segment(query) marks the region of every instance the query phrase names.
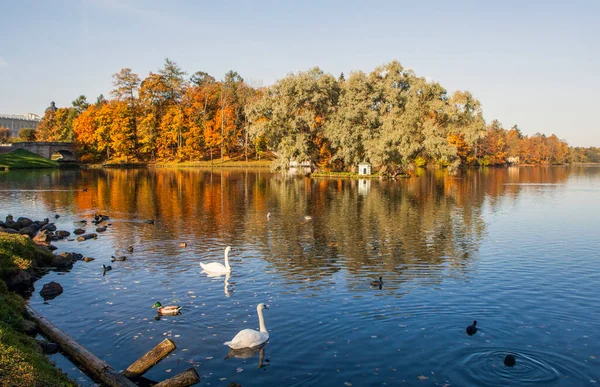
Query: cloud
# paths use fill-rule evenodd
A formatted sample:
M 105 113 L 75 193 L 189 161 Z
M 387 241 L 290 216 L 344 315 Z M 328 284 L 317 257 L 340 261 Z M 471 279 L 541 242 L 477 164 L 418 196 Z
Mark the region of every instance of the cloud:
M 0 57 L 0 67 L 4 67 L 9 65 L 9 63 L 2 57 Z

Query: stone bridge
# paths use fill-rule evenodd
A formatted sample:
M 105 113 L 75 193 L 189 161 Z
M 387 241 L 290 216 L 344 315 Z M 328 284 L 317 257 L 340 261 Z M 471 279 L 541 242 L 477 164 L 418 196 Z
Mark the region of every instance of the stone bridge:
M 10 150 L 23 149 L 39 155 L 48 159 L 67 162 L 68 161 L 77 161 L 77 156 L 75 143 L 69 142 L 19 142 L 11 144 Z

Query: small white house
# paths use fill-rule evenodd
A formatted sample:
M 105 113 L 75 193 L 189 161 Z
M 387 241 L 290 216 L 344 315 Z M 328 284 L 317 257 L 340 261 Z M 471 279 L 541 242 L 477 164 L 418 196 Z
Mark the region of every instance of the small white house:
M 371 175 L 372 166 L 370 163 L 366 162 L 362 162 L 358 164 L 358 174 L 361 175 Z
M 303 174 L 308 174 L 312 173 L 313 169 L 313 165 L 311 161 L 305 161 L 299 162 L 295 160 L 291 160 L 290 163 L 289 173 L 293 175 L 296 174 L 302 173 Z

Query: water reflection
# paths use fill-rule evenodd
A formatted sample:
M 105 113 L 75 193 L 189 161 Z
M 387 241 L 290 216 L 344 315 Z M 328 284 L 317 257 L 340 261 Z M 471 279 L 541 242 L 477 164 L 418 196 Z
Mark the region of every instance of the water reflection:
M 231 295 L 235 290 L 235 283 L 231 284 L 229 283 L 230 277 L 231 276 L 229 272 L 225 273 L 217 273 L 202 271 L 208 278 L 218 278 L 225 277 L 223 278 L 224 286 L 224 293 L 226 297 L 230 297 Z
M 258 356 L 258 364 L 257 368 L 262 368 L 270 364 L 265 364 L 265 348 L 268 344 L 268 342 L 258 347 L 250 348 L 234 349 L 230 349 L 225 358 L 225 360 L 232 358 L 245 359 L 254 358 L 252 357 Z M 269 362 L 269 360 L 266 361 Z
M 289 179 L 263 171 L 182 169 L 52 171 L 48 174 L 0 172 L 0 209 L 41 219 L 57 213 L 62 216 L 55 222 L 61 230 L 82 227 L 91 233 L 95 227 L 90 223 L 95 213 L 109 214 L 112 225 L 96 239 L 83 242 L 58 241 L 59 251 L 76 251 L 96 258 L 95 264 L 76 263 L 72 271 L 60 277 L 52 272 L 47 279 L 60 281 L 66 292 L 45 304 L 36 292 L 30 304 L 117 369 L 125 367 L 165 336 L 177 341 L 178 353 L 155 366 L 150 377 L 160 381 L 192 365 L 198 366 L 204 380 L 214 386 L 238 379 L 246 386 L 285 384 L 342 385 L 420 383 L 464 385 L 504 385 L 511 376 L 496 367 L 503 353 L 516 353 L 524 362 L 512 368 L 513 383 L 570 383 L 599 379 L 596 369 L 599 347 L 592 333 L 599 330 L 597 292 L 600 240 L 597 234 L 600 184 L 600 168 L 544 168 L 472 169 L 455 178 L 440 171 L 420 171 L 421 176 L 396 182 L 374 180 L 362 181 L 337 179 Z M 254 360 L 243 370 L 244 359 L 223 361 L 223 342 L 232 338 L 241 328 L 255 328 L 256 316 L 252 306 L 260 299 L 271 304 L 269 355 L 278 358 L 278 364 L 256 372 Z M 201 273 L 198 262 L 223 261 L 223 249 L 230 244 L 234 248 L 233 273 L 214 276 Z M 183 315 L 155 320 L 149 312 L 148 299 L 183 305 Z M 110 255 L 125 253 L 130 245 L 135 249 L 104 278 L 99 265 L 110 264 Z M 465 336 L 464 327 L 476 318 L 483 326 L 476 336 Z M 383 288 L 371 287 L 369 282 L 383 275 Z M 259 352 L 250 354 L 261 366 L 267 362 Z

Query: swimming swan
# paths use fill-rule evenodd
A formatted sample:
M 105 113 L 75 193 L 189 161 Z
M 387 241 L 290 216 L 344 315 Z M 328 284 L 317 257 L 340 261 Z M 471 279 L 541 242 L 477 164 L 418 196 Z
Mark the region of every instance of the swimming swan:
M 257 347 L 269 340 L 269 334 L 266 329 L 262 312 L 263 309 L 268 309 L 264 303 L 257 304 L 257 310 L 259 321 L 260 331 L 249 329 L 243 329 L 230 341 L 223 343 L 233 349 L 250 348 Z
M 213 262 L 206 264 L 200 262 L 200 266 L 202 267 L 204 271 L 211 273 L 226 273 L 231 272 L 231 268 L 229 264 L 228 254 L 232 247 L 228 246 L 225 248 L 224 257 L 225 265 L 218 262 Z

